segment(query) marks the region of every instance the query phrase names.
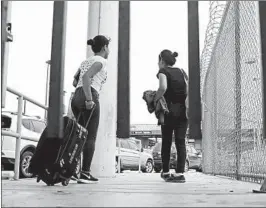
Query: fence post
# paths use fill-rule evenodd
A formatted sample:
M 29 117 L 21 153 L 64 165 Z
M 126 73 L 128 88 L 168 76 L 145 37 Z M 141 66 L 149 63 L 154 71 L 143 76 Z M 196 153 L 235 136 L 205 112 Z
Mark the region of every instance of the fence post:
M 241 138 L 242 130 L 241 132 L 242 127 L 241 120 L 241 69 L 240 42 L 240 21 L 239 6 L 240 2 L 239 1 L 235 1 L 235 50 L 235 69 L 236 67 L 235 74 L 235 80 L 236 78 L 235 85 L 235 123 L 236 153 L 236 179 L 239 180 L 241 178 L 239 174 L 240 168 L 241 148 Z
M 18 101 L 18 106 L 17 123 L 17 132 L 19 135 L 20 136 L 16 138 L 16 142 L 15 157 L 15 167 L 14 172 L 15 172 L 14 176 L 14 180 L 18 180 L 19 179 L 20 167 L 20 155 L 21 137 L 21 129 L 22 121 L 23 103 L 23 97 L 21 96 L 19 96 Z
M 213 60 L 214 66 L 215 66 L 213 71 L 214 75 L 214 79 L 213 94 L 213 117 L 213 134 L 211 135 L 215 136 L 212 138 L 213 145 L 213 165 L 212 163 L 213 174 L 215 175 L 221 173 L 217 170 L 219 170 L 219 166 L 220 164 L 218 163 L 219 159 L 218 152 L 219 132 L 218 124 L 217 103 L 218 98 L 217 87 L 217 81 L 218 77 L 217 75 L 218 71 L 216 67 L 216 57 L 214 57 Z M 212 54 L 215 55 L 215 52 Z
M 262 96 L 263 118 L 263 140 L 266 140 L 266 86 L 265 82 L 266 78 L 266 12 L 265 14 L 266 8 L 266 2 L 264 1 L 258 1 L 259 7 L 260 30 L 260 34 L 261 42 L 260 40 L 261 46 L 261 50 L 262 70 Z M 258 193 L 266 193 L 266 178 L 265 178 L 261 186 L 260 190 L 253 190 L 253 192 Z

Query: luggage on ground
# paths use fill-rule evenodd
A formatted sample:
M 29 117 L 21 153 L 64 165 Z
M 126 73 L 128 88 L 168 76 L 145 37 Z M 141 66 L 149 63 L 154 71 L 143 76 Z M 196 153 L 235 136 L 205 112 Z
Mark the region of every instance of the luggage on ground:
M 63 126 L 64 130 L 63 139 L 55 138 L 47 138 L 47 128 L 45 128 L 41 136 L 37 146 L 34 154 L 31 160 L 29 170 L 35 176 L 37 176 L 37 183 L 41 180 L 49 186 L 53 186 L 53 185 L 58 183 L 62 183 L 62 185 L 67 186 L 69 182 L 71 177 L 76 173 L 77 166 L 80 161 L 81 154 L 85 143 L 87 139 L 87 126 L 91 117 L 89 119 L 84 127 L 80 125 L 72 119 L 64 115 L 63 120 Z M 91 115 L 93 114 L 94 107 L 91 112 Z M 79 119 L 82 118 L 80 114 Z

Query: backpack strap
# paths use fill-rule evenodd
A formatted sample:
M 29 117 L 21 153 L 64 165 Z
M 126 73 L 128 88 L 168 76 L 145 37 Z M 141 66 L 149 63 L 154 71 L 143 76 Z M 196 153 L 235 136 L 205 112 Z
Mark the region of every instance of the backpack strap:
M 186 83 L 186 89 L 188 95 L 188 89 L 189 79 L 185 71 L 181 68 L 180 69 L 183 75 L 185 83 Z
M 186 73 L 183 69 L 180 68 L 181 71 L 184 77 L 184 78 L 186 85 L 186 89 L 187 97 L 185 102 L 186 108 L 189 108 L 189 90 L 188 89 L 189 79 Z

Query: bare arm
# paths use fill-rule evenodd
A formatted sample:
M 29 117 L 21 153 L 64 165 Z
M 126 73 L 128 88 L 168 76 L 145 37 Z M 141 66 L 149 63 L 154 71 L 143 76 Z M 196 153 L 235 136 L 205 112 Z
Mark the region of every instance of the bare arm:
M 165 93 L 167 89 L 167 78 L 165 74 L 161 73 L 159 73 L 159 87 L 156 94 L 155 99 L 155 103 L 161 98 L 162 98 Z
M 86 99 L 88 101 L 92 100 L 91 86 L 91 80 L 95 74 L 97 74 L 102 68 L 102 63 L 98 62 L 95 62 L 87 71 L 83 76 L 82 78 L 83 80 L 83 88 Z

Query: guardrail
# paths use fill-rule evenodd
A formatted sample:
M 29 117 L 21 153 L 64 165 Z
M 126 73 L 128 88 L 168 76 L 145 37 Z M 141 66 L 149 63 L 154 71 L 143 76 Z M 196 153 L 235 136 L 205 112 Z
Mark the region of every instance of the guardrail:
M 19 136 L 20 138 L 20 135 L 19 134 L 15 132 L 12 132 L 5 130 L 0 131 L 2 132 L 2 135 L 14 137 L 18 138 Z M 21 135 L 21 139 L 27 140 L 30 141 L 34 141 L 38 142 L 39 140 L 39 138 L 35 138 L 26 136 L 22 136 Z
M 23 101 L 25 100 L 39 107 L 45 109 L 43 110 L 48 110 L 48 107 L 21 93 L 9 87 L 7 87 L 7 91 L 17 96 L 18 97 L 18 101 L 17 126 L 17 131 L 15 132 L 11 132 L 4 130 L 1 131 L 3 136 L 4 135 L 7 136 L 11 136 L 16 137 L 16 141 L 15 158 L 14 176 L 14 180 L 18 180 L 19 179 L 20 159 L 20 153 L 21 139 L 23 139 L 31 141 L 38 141 L 38 139 L 37 138 L 33 138 L 21 135 L 22 116 L 23 110 Z

